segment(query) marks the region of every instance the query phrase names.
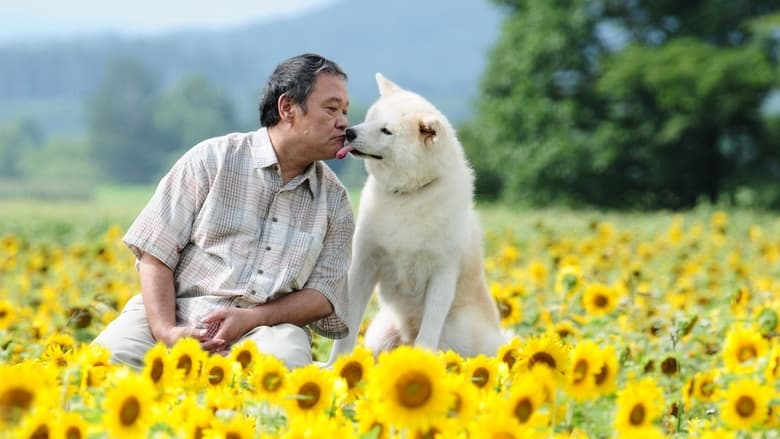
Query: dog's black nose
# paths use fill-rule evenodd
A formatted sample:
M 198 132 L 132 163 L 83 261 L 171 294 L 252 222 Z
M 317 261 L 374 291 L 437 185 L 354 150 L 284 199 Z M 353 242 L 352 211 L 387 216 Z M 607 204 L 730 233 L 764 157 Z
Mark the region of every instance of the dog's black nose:
M 357 135 L 355 131 L 351 128 L 347 128 L 345 134 L 347 142 L 349 142 L 353 141 L 356 137 Z

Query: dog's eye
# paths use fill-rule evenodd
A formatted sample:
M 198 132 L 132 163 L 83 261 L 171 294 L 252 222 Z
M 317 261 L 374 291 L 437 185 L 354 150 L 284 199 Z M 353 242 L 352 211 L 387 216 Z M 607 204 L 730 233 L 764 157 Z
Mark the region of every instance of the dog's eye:
M 392 134 L 392 132 L 386 128 L 382 128 L 381 131 L 383 134 L 390 135 Z

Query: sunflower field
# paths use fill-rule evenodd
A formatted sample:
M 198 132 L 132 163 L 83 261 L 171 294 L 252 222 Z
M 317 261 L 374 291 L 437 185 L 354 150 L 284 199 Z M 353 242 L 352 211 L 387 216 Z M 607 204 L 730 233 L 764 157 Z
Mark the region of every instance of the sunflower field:
M 171 348 L 160 345 L 148 352 L 142 372 L 109 363 L 109 352 L 88 344 L 140 288 L 131 253 L 121 245 L 122 225 L 83 228 L 84 233 L 46 233 L 22 227 L 0 229 L 0 437 L 17 438 L 479 438 L 727 438 L 780 437 L 780 218 L 769 214 L 701 208 L 684 214 L 620 214 L 568 212 L 516 212 L 506 209 L 481 208 L 486 236 L 486 272 L 508 339 L 495 357 L 460 358 L 457 354 L 403 347 L 375 358 L 361 346 L 327 370 L 316 364 L 291 371 L 247 342 L 234 347 L 228 356 L 205 354 L 194 340 L 186 338 Z M 327 359 L 331 342 L 315 337 L 312 344 L 317 360 Z

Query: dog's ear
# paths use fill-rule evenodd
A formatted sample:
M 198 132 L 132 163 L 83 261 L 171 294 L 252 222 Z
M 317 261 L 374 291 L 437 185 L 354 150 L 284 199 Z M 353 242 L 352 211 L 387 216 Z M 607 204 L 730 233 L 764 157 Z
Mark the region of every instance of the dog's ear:
M 402 88 L 382 75 L 380 72 L 375 75 L 379 90 L 381 96 L 387 96 L 397 92 L 402 91 Z
M 419 129 L 420 135 L 422 139 L 426 146 L 430 146 L 436 141 L 438 137 L 438 133 L 441 128 L 441 122 L 437 118 L 428 116 L 426 117 L 421 117 L 419 120 Z

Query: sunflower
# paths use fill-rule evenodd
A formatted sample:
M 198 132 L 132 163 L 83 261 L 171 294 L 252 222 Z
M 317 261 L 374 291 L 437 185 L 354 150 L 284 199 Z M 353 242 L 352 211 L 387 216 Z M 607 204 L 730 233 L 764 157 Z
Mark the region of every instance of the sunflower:
M 599 369 L 595 370 L 594 377 L 594 381 L 595 387 L 599 394 L 604 395 L 610 394 L 615 391 L 617 386 L 618 366 L 618 359 L 617 354 L 613 345 L 608 345 L 598 351 L 598 361 L 601 365 Z
M 452 419 L 462 423 L 468 422 L 475 417 L 479 408 L 479 403 L 482 398 L 477 388 L 463 375 L 458 375 L 448 374 L 445 378 L 445 385 L 452 396 L 451 403 L 448 413 L 448 419 Z
M 320 368 L 314 364 L 295 369 L 288 376 L 283 390 L 284 398 L 282 402 L 289 419 L 299 416 L 314 417 L 321 415 L 330 407 L 334 393 L 334 378 L 331 372 Z
M 664 412 L 664 394 L 653 379 L 646 378 L 639 381 L 629 382 L 625 388 L 619 391 L 616 403 L 617 407 L 614 424 L 615 428 L 619 434 L 633 437 L 633 433 L 649 427 Z
M 769 403 L 773 395 L 773 391 L 770 387 L 761 385 L 757 380 L 749 378 L 743 378 L 731 383 L 725 393 L 724 397 L 724 401 L 721 406 L 721 418 L 726 424 L 735 429 L 750 429 L 754 427 L 759 426 L 764 422 L 767 416 L 769 407 Z
M 35 439 L 42 438 L 48 438 L 53 436 L 56 428 L 56 424 L 50 413 L 45 410 L 36 410 L 24 419 L 20 427 L 13 435 L 13 437 Z
M 749 327 L 743 326 L 732 325 L 729 329 L 724 342 L 723 357 L 725 366 L 732 372 L 741 373 L 752 372 L 758 359 L 766 355 L 769 347 L 767 341 L 762 336 L 760 332 Z
M 481 354 L 474 357 L 468 358 L 464 363 L 461 373 L 473 386 L 479 390 L 481 394 L 495 392 L 497 384 L 499 380 L 499 361 L 493 358 L 489 358 Z
M 528 273 L 529 277 L 536 289 L 542 289 L 546 286 L 548 281 L 549 271 L 547 267 L 543 262 L 536 260 L 529 262 L 528 269 Z
M 537 367 L 545 367 L 556 373 L 554 375 L 561 379 L 568 369 L 568 353 L 565 345 L 560 339 L 556 333 L 549 331 L 540 335 L 529 338 L 521 347 L 518 353 L 518 358 L 516 362 L 513 366 L 513 372 L 518 372 L 529 371 Z
M 15 308 L 13 304 L 6 300 L 0 300 L 0 330 L 3 330 L 7 329 L 15 322 L 16 318 Z
M 354 437 L 351 433 L 351 429 L 348 430 L 345 426 L 333 419 L 325 417 L 318 417 L 305 422 L 296 422 L 288 423 L 286 428 L 282 433 L 277 436 L 281 439 L 308 439 L 331 438 L 345 438 Z M 377 439 L 384 436 L 379 435 L 375 436 L 369 436 Z
M 200 369 L 206 354 L 201 348 L 199 342 L 193 338 L 187 337 L 178 340 L 171 349 L 170 354 L 170 358 L 176 369 L 177 378 L 183 382 L 192 382 L 196 380 L 200 373 Z
M 504 327 L 510 327 L 521 323 L 522 317 L 520 302 L 519 298 L 514 295 L 509 291 L 502 288 L 497 296 L 494 292 L 493 298 L 496 304 L 499 313 L 501 325 Z
M 556 322 L 553 328 L 553 331 L 558 334 L 559 338 L 564 341 L 568 340 L 578 339 L 579 331 L 572 321 L 568 320 L 564 320 L 557 323 Z
M 442 360 L 448 373 L 458 374 L 461 372 L 464 360 L 457 352 L 450 350 L 439 353 L 439 356 Z
M 376 403 L 382 419 L 386 422 L 411 431 L 425 429 L 445 417 L 449 408 L 451 399 L 444 386 L 444 377 L 446 373 L 444 366 L 437 356 L 432 352 L 408 346 L 402 346 L 394 350 L 382 353 L 369 382 L 367 390 L 369 398 Z
M 173 405 L 173 411 L 172 418 L 183 420 L 183 423 L 177 423 L 174 425 L 177 429 L 179 436 L 190 438 L 202 438 L 205 432 L 211 425 L 211 423 L 215 417 L 215 411 L 202 407 L 195 402 L 193 398 L 186 398 Z
M 218 388 L 227 387 L 231 385 L 235 376 L 240 374 L 240 364 L 235 362 L 231 359 L 218 354 L 214 354 L 207 357 L 203 365 L 202 371 L 199 379 L 201 386 L 208 388 Z
M 257 360 L 259 352 L 255 341 L 249 338 L 247 338 L 232 346 L 230 353 L 230 358 L 241 366 L 242 376 L 247 376 L 252 369 L 254 364 Z
M 342 356 L 334 363 L 333 370 L 339 378 L 343 380 L 346 385 L 348 397 L 351 400 L 362 394 L 366 383 L 369 371 L 373 368 L 374 362 L 373 356 L 370 350 L 359 344 L 350 354 Z
M 717 370 L 708 370 L 710 371 L 697 372 L 691 380 L 692 392 L 692 396 L 699 401 L 704 402 L 713 402 L 716 398 L 718 394 L 718 387 L 717 383 L 719 375 Z
M 567 384 L 566 389 L 568 394 L 577 401 L 583 401 L 595 398 L 599 394 L 596 390 L 595 375 L 600 372 L 604 361 L 600 354 L 601 349 L 595 342 L 588 340 L 584 340 L 576 345 L 572 352 L 569 371 L 567 373 Z
M 234 415 L 228 422 L 216 417 L 211 424 L 211 427 L 203 431 L 203 435 L 204 439 L 251 439 L 255 437 L 255 420 L 253 419 L 238 415 Z
M 55 397 L 56 387 L 54 376 L 46 369 L 33 363 L 22 363 L 14 366 L 0 365 L 0 374 L 3 378 L 0 382 L 0 427 L 15 425 L 27 414 L 33 410 L 47 407 Z
M 55 430 L 53 437 L 67 439 L 87 439 L 88 425 L 85 419 L 80 414 L 73 412 L 63 412 L 58 415 Z
M 141 374 L 147 377 L 158 389 L 162 390 L 166 389 L 174 376 L 174 369 L 166 346 L 161 343 L 157 343 L 154 347 L 147 352 L 144 358 L 144 368 Z
M 116 386 L 107 390 L 104 403 L 106 411 L 103 416 L 103 424 L 111 437 L 146 437 L 148 428 L 152 422 L 153 401 L 154 389 L 153 385 L 145 376 L 135 375 L 126 375 L 120 379 Z
M 288 370 L 282 361 L 271 355 L 260 354 L 253 368 L 251 379 L 254 384 L 255 392 L 260 399 L 273 403 L 278 403 L 282 401 L 285 382 L 289 373 Z
M 468 437 L 475 439 L 524 439 L 528 437 L 528 431 L 519 423 L 515 417 L 502 413 L 497 413 L 490 416 L 483 416 L 479 418 L 477 422 L 471 423 L 468 430 Z
M 581 289 L 583 281 L 582 276 L 582 270 L 576 265 L 570 263 L 563 266 L 557 273 L 555 285 L 555 291 L 563 295 L 572 295 L 576 293 Z M 563 265 L 566 262 L 562 262 Z
M 538 373 L 544 374 L 549 372 L 543 369 L 529 374 L 525 374 L 514 381 L 509 392 L 508 398 L 501 403 L 501 407 L 498 411 L 499 416 L 503 414 L 510 417 L 514 418 L 517 423 L 524 427 L 530 427 L 539 425 L 543 421 L 543 417 L 540 411 L 547 398 L 545 395 L 549 390 L 545 389 L 541 384 L 544 380 L 538 380 Z
M 587 313 L 592 316 L 599 317 L 609 314 L 616 308 L 618 297 L 617 290 L 613 287 L 603 284 L 589 284 L 585 290 L 582 299 L 583 305 Z
M 355 406 L 355 416 L 357 420 L 357 432 L 360 437 L 371 437 L 375 439 L 386 439 L 390 438 L 391 425 L 384 420 L 380 419 L 374 403 L 368 399 L 363 398 L 356 401 Z

